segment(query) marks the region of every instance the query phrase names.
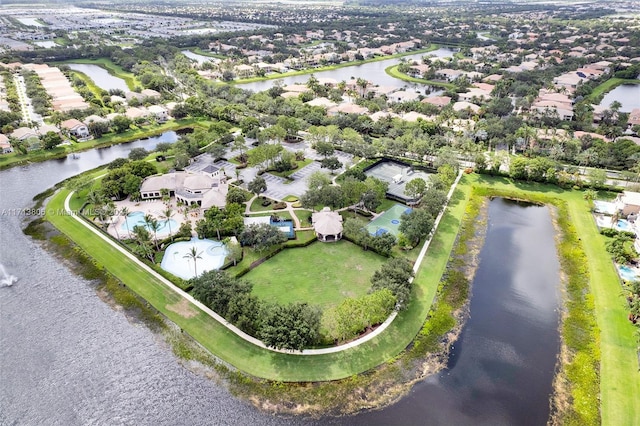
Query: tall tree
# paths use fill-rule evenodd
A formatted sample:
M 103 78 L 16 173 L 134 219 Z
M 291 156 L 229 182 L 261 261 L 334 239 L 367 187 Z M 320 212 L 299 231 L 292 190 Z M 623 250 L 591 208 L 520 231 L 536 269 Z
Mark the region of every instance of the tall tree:
M 172 242 L 173 238 L 171 227 L 171 219 L 174 215 L 175 213 L 173 209 L 169 206 L 167 206 L 162 212 L 160 216 L 161 219 L 163 219 L 169 228 L 169 234 Z
M 250 182 L 248 184 L 248 190 L 258 196 L 263 192 L 267 190 L 267 184 L 264 178 L 260 176 L 256 176 L 256 178 Z

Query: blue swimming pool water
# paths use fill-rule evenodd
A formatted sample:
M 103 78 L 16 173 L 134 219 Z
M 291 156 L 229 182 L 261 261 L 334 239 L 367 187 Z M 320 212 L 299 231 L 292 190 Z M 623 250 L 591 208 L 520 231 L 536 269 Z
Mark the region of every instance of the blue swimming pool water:
M 616 226 L 619 230 L 630 231 L 631 229 L 631 225 L 627 220 L 621 219 L 619 220 L 618 221 Z
M 153 230 L 146 226 L 144 221 L 145 213 L 141 211 L 135 211 L 128 214 L 125 221 L 121 226 L 121 232 L 133 232 L 134 226 L 141 226 L 145 227 L 149 232 L 153 233 Z M 171 231 L 172 232 L 176 232 L 179 228 L 178 223 L 172 219 L 167 220 L 157 220 L 160 226 L 157 232 L 159 234 L 167 234 Z
M 631 281 L 638 280 L 639 278 L 636 272 L 636 271 L 629 267 L 624 265 L 620 266 L 618 266 L 618 268 L 620 275 L 623 279 L 627 281 Z

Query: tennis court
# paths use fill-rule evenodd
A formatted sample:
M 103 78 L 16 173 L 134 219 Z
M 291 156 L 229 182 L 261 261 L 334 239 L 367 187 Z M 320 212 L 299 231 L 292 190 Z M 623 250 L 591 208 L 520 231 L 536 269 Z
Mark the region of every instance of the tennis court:
M 420 178 L 424 180 L 428 183 L 430 179 L 430 174 L 419 170 L 414 170 L 411 166 L 393 161 L 382 161 L 371 168 L 365 171 L 365 175 L 377 178 L 389 184 L 387 194 L 400 201 L 405 202 L 411 202 L 411 198 L 404 193 L 406 183 L 414 179 Z
M 399 233 L 400 218 L 402 214 L 406 212 L 408 213 L 412 211 L 412 209 L 402 204 L 394 204 L 394 205 L 372 221 L 367 225 L 367 229 L 371 235 L 379 235 L 383 233 L 388 232 L 397 237 Z

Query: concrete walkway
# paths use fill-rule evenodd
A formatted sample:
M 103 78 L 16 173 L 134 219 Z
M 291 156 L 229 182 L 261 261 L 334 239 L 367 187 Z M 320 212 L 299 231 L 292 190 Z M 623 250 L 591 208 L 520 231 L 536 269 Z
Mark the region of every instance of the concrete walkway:
M 245 333 L 189 294 L 178 287 L 141 261 L 134 255 L 116 243 L 105 234 L 89 224 L 80 216 L 74 213 L 70 207 L 70 201 L 74 192 L 70 192 L 65 200 L 64 205 L 66 213 L 72 217 L 116 250 L 132 261 L 168 288 L 185 299 L 244 340 L 264 349 L 275 352 L 299 355 L 320 355 L 340 352 L 360 345 L 373 339 L 385 330 L 397 316 L 396 310 L 384 322 L 371 333 L 343 345 L 319 349 L 306 349 L 299 351 L 278 349 L 266 346 L 262 341 Z M 416 261 L 413 270 L 417 272 L 423 260 L 432 239 L 453 193 L 462 175 L 462 170 L 449 191 L 445 205 L 435 221 L 433 229 L 429 237 L 425 242 Z M 287 211 L 294 212 L 293 206 L 288 205 Z M 297 217 L 292 213 L 292 217 Z M 278 212 L 283 210 L 274 210 Z

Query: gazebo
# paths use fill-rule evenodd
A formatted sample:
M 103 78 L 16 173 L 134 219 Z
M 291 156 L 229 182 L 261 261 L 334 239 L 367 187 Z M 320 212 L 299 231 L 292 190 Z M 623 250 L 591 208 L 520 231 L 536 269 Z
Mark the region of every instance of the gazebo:
M 314 231 L 319 241 L 327 242 L 337 241 L 341 239 L 343 230 L 342 217 L 338 212 L 333 211 L 328 207 L 324 207 L 321 211 L 312 214 L 312 220 Z

